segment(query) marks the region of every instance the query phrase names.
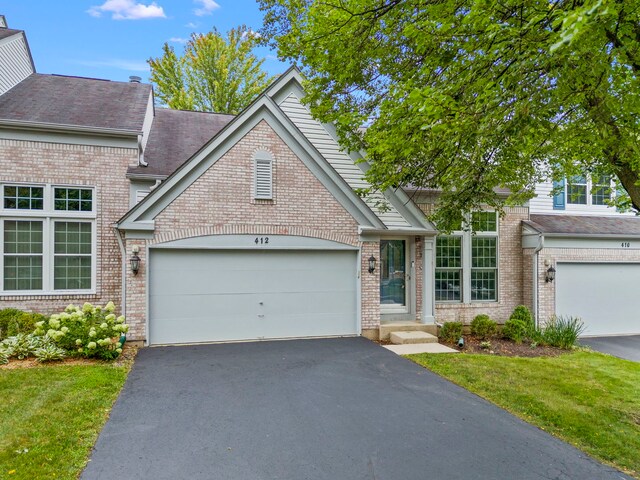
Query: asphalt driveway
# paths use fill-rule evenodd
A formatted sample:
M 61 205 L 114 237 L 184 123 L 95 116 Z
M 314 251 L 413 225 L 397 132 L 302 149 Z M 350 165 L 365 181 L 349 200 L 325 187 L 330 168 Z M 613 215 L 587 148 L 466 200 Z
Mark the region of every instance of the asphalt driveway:
M 624 359 L 640 362 L 640 335 L 633 335 L 629 336 L 615 336 L 593 337 L 586 337 L 579 340 L 580 344 L 588 346 L 594 350 L 612 355 Z
M 141 350 L 126 384 L 99 439 L 82 479 L 208 479 L 261 480 L 265 479 L 390 480 L 419 479 L 617 479 L 629 477 L 596 462 L 574 448 L 414 364 L 363 338 L 354 338 L 150 348 Z

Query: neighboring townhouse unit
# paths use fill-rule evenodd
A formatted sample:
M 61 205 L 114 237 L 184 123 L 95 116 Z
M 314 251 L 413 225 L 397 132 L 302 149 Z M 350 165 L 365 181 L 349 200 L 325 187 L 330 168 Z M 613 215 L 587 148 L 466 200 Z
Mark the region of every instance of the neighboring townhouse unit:
M 478 313 L 486 313 L 503 323 L 518 304 L 530 304 L 543 322 L 555 312 L 576 314 L 581 303 L 569 286 L 585 276 L 570 269 L 587 261 L 599 260 L 598 275 L 609 275 L 606 260 L 636 268 L 639 260 L 633 237 L 615 238 L 623 247 L 608 250 L 590 237 L 571 251 L 561 246 L 557 223 L 529 215 L 529 206 L 507 208 L 502 218 L 493 211 L 475 212 L 467 218 L 467 228 L 441 236 L 424 214 L 433 210 L 437 194 L 425 191 L 389 191 L 362 197 L 355 192 L 367 187 L 361 153 L 342 151 L 334 127 L 315 121 L 301 101 L 304 96 L 299 71 L 290 68 L 239 115 L 177 111 L 155 107 L 152 88 L 137 81 L 123 82 L 30 73 L 0 94 L 0 307 L 16 307 L 52 313 L 70 304 L 116 302 L 129 319 L 131 339 L 156 344 L 346 335 L 362 335 L 378 339 L 381 325 L 407 323 L 433 331 L 437 322 L 456 320 L 470 322 Z M 590 328 L 611 333 L 640 331 L 638 320 L 627 315 L 621 327 L 610 317 L 589 318 Z M 608 236 L 616 227 L 597 222 L 588 227 Z M 547 264 L 557 268 L 557 281 L 544 283 Z M 638 224 L 636 218 L 618 217 L 624 231 Z M 7 60 L 19 64 L 23 58 L 16 52 Z M 567 258 L 583 259 L 569 265 Z

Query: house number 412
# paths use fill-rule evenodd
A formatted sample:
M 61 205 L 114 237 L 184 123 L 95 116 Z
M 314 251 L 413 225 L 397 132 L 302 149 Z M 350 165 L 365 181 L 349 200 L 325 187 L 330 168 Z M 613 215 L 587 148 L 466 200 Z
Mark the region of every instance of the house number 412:
M 621 245 L 622 248 L 630 248 L 630 242 L 622 242 Z
M 268 244 L 269 242 L 269 237 L 256 237 L 254 241 L 255 244 L 257 245 L 264 244 Z

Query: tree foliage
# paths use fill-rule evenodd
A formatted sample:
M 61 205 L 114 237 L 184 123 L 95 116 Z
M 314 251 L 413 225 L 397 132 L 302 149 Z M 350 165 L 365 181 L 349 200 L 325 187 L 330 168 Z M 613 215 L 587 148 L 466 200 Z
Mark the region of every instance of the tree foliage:
M 186 45 L 182 55 L 177 55 L 174 48 L 165 43 L 162 56 L 148 59 L 151 70 L 150 78 L 155 87 L 155 92 L 160 101 L 174 109 L 209 111 L 236 114 L 253 101 L 269 82 L 268 74 L 261 69 L 264 59 L 258 59 L 252 52 L 257 40 L 255 34 L 244 25 L 229 31 L 226 38 L 215 29 L 205 34 L 193 34 Z
M 365 150 L 371 165 L 367 177 L 377 189 L 411 185 L 442 190 L 437 218 L 445 228 L 459 220 L 460 213 L 486 205 L 519 204 L 532 196 L 535 182 L 579 174 L 608 174 L 618 178 L 636 209 L 640 206 L 640 166 L 639 143 L 640 5 L 635 0 L 337 0 L 259 0 L 265 16 L 262 38 L 278 49 L 279 58 L 300 64 L 308 80 L 306 101 L 315 116 L 325 122 L 334 122 L 347 148 Z M 512 192 L 505 201 L 495 191 L 502 187 Z

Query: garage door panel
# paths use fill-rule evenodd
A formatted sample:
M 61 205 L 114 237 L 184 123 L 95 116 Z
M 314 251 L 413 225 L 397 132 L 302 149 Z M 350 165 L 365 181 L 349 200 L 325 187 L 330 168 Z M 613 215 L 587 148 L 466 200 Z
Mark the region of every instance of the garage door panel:
M 640 333 L 640 296 L 637 292 L 640 284 L 640 264 L 628 263 L 621 264 L 607 263 L 559 263 L 557 267 L 556 280 L 556 315 L 562 315 L 580 317 L 586 325 L 585 335 L 607 335 Z
M 357 334 L 357 253 L 353 251 L 273 251 L 161 250 L 151 251 L 149 273 L 150 299 L 149 337 L 152 344 L 175 343 L 334 335 Z

